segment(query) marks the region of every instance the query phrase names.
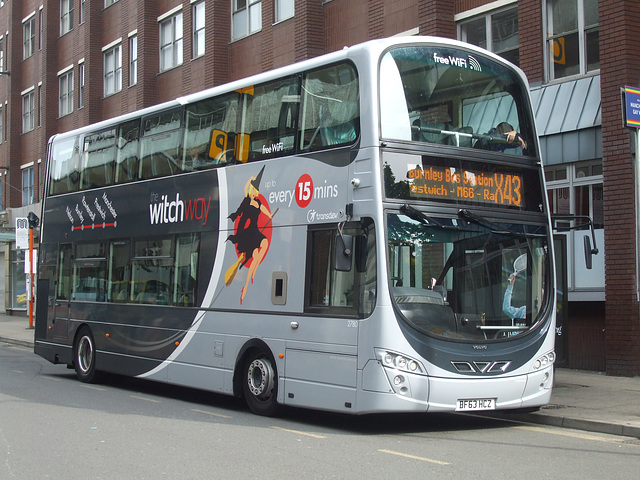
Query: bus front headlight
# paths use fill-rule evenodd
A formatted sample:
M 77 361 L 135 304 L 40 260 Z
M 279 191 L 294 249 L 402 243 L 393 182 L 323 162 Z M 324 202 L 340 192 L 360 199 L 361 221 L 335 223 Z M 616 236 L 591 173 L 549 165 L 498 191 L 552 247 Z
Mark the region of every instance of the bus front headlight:
M 395 352 L 382 349 L 376 349 L 376 355 L 378 359 L 384 367 L 391 368 L 409 373 L 421 374 L 425 374 L 426 371 L 420 362 L 408 356 Z

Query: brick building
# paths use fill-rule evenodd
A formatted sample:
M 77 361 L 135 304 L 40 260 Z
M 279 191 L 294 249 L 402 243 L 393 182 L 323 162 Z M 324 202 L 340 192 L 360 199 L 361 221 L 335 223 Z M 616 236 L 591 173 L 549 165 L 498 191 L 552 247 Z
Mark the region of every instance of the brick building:
M 23 311 L 24 255 L 11 240 L 14 219 L 32 210 L 39 214 L 47 139 L 52 135 L 242 77 L 329 52 L 370 39 L 398 35 L 435 35 L 464 40 L 490 49 L 519 65 L 529 77 L 547 173 L 549 197 L 555 212 L 591 216 L 600 253 L 593 257 L 593 269 L 585 269 L 582 239 L 589 231 L 559 232 L 557 241 L 560 302 L 557 338 L 559 358 L 567 367 L 606 371 L 614 375 L 640 375 L 640 335 L 637 195 L 639 188 L 632 130 L 623 127 L 620 88 L 640 85 L 640 62 L 635 54 L 640 46 L 640 4 L 633 0 L 91 0 L 0 0 L 0 221 L 0 240 L 4 241 L 4 306 L 11 311 Z

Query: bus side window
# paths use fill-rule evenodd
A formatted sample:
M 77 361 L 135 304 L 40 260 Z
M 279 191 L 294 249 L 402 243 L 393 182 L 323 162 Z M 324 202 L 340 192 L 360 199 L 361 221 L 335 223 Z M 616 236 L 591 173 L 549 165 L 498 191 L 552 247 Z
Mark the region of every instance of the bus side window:
M 138 179 L 139 159 L 139 143 L 140 121 L 137 119 L 121 125 L 118 128 L 115 181 L 117 183 L 124 183 Z
M 125 303 L 130 300 L 129 295 L 131 275 L 131 244 L 129 240 L 118 240 L 110 242 L 109 261 L 109 274 L 107 298 L 107 302 Z
M 335 248 L 341 248 L 336 228 L 328 230 L 319 230 L 310 232 L 310 250 L 309 267 L 310 271 L 309 282 L 309 307 L 354 307 L 354 286 L 355 268 L 353 268 L 353 255 L 352 260 L 352 268 L 348 271 L 337 271 L 333 261 L 335 257 Z
M 295 134 L 297 126 L 297 115 L 299 99 L 299 78 L 295 76 L 278 80 L 267 84 L 255 86 L 252 93 L 246 88 L 243 99 L 245 103 L 246 113 L 243 117 L 244 129 L 239 133 L 248 135 L 249 140 L 249 161 L 252 161 L 286 155 L 293 153 L 295 146 Z M 237 142 L 239 148 L 243 142 Z
M 56 298 L 60 300 L 70 300 L 72 281 L 72 262 L 71 255 L 72 247 L 70 244 L 60 245 L 59 269 L 57 281 Z
M 174 110 L 148 117 L 143 120 L 143 134 L 141 146 L 140 164 L 138 173 L 140 180 L 172 175 L 181 172 L 183 135 L 182 128 L 182 115 L 181 110 Z
M 300 140 L 300 147 L 302 151 L 350 144 L 356 141 L 360 133 L 359 112 L 359 92 L 358 79 L 355 69 L 349 64 L 339 64 L 333 66 L 308 73 L 305 77 L 303 90 L 303 109 L 301 117 Z
M 184 158 L 182 160 L 182 169 L 186 171 L 199 170 L 213 167 L 235 161 L 234 148 L 234 140 L 237 125 L 238 106 L 240 95 L 237 91 L 226 95 L 209 99 L 187 106 L 185 116 Z
M 78 137 L 74 137 L 63 141 L 54 141 L 52 148 L 51 157 L 53 164 L 51 167 L 51 177 L 50 194 L 53 195 L 67 193 L 79 190 L 79 164 L 80 158 Z
M 197 288 L 197 273 L 200 238 L 199 234 L 187 234 L 178 236 L 176 241 L 175 264 L 175 273 L 173 286 L 172 290 L 173 304 L 179 306 L 191 306 L 195 305 Z
M 103 243 L 76 244 L 76 253 L 73 264 L 72 300 L 95 301 L 101 302 L 106 300 L 106 257 Z
M 85 136 L 84 141 L 84 150 L 81 173 L 81 188 L 96 188 L 113 184 L 115 166 L 116 150 L 116 129 L 111 129 L 106 131 Z

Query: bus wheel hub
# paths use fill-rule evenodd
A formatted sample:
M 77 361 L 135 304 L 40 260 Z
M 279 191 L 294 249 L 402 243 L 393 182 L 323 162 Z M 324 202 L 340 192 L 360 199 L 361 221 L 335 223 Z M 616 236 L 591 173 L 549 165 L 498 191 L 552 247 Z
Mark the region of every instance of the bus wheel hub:
M 273 370 L 269 362 L 264 359 L 255 359 L 249 366 L 247 375 L 247 380 L 249 389 L 252 394 L 257 397 L 268 397 L 273 388 L 274 383 L 273 374 Z

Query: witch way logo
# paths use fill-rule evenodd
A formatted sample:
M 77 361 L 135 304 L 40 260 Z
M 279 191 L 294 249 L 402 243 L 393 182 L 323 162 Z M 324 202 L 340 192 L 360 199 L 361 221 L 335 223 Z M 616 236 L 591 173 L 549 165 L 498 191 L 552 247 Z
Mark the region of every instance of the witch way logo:
M 176 193 L 172 199 L 169 194 L 163 194 L 156 192 L 151 192 L 149 208 L 150 220 L 151 225 L 178 223 L 186 221 L 196 220 L 201 221 L 203 226 L 207 224 L 211 198 L 202 197 L 183 200 L 180 197 L 180 193 Z

